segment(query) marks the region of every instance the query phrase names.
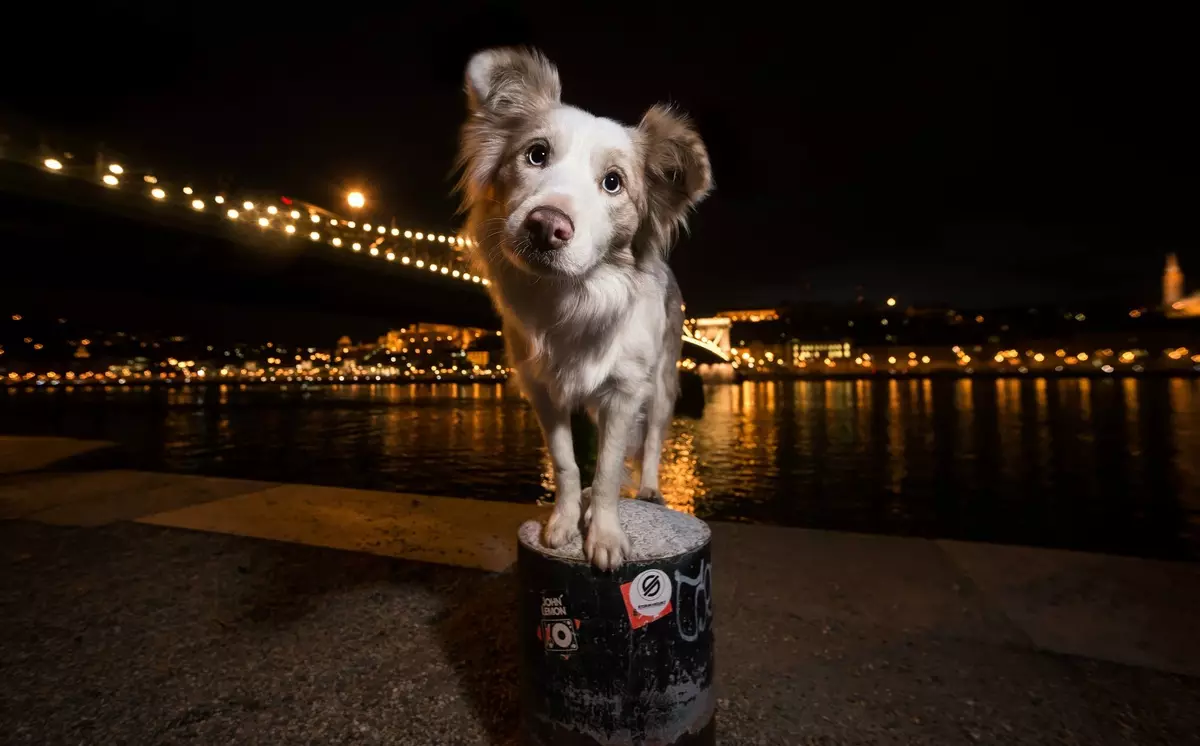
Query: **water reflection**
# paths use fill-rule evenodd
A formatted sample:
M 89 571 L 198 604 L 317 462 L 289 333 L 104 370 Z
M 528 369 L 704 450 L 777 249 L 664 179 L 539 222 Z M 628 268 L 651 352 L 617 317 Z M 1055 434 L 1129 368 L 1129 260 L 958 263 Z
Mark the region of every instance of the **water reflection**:
M 709 387 L 703 419 L 676 419 L 665 444 L 660 473 L 663 493 L 671 507 L 706 517 L 874 532 L 952 537 L 1173 557 L 1196 557 L 1200 529 L 1200 381 L 1194 379 L 1030 379 L 932 381 L 934 380 L 749 382 Z M 516 501 L 553 498 L 553 472 L 533 413 L 513 389 L 495 383 L 334 386 L 139 388 L 8 390 L 0 399 L 0 430 L 116 440 L 125 444 L 135 467 Z

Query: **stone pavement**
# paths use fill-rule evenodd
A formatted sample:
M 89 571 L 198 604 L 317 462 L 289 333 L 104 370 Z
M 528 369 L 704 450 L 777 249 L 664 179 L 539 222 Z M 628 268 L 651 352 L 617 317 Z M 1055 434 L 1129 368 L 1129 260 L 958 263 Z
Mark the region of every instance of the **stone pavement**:
M 328 743 L 513 744 L 517 726 L 512 574 L 516 526 L 544 508 L 447 498 L 104 469 L 104 443 L 0 437 L 0 733 L 12 744 Z M 1058 551 L 733 524 L 713 524 L 720 742 L 731 744 L 1200 744 L 1200 566 Z

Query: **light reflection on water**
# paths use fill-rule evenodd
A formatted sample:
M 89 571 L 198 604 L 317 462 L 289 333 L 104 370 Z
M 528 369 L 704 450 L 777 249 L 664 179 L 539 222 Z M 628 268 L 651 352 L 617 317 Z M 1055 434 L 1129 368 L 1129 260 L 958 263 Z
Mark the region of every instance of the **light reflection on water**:
M 1200 381 L 1193 379 L 1059 379 L 756 382 L 709 386 L 704 418 L 675 420 L 660 469 L 663 493 L 671 507 L 706 517 L 777 524 L 1044 545 L 1168 557 L 1200 557 Z M 0 430 L 116 440 L 126 445 L 134 467 L 514 501 L 548 499 L 553 493 L 553 475 L 535 417 L 513 389 L 497 384 L 245 387 L 8 391 L 0 394 Z

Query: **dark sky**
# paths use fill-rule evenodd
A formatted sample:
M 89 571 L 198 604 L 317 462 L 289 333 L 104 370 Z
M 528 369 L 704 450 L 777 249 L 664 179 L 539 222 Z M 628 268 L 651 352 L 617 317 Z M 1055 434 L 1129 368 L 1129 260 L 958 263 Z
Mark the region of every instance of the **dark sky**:
M 389 205 L 399 224 L 449 229 L 457 225 L 449 192 L 457 126 L 463 115 L 460 73 L 472 50 L 495 44 L 534 43 L 559 64 L 567 102 L 632 123 L 655 100 L 673 100 L 694 115 L 710 148 L 718 187 L 673 259 L 687 296 L 704 305 L 730 306 L 790 299 L 850 299 L 859 283 L 869 296 L 974 306 L 1119 296 L 1155 301 L 1163 253 L 1173 249 L 1200 279 L 1200 231 L 1196 219 L 1195 47 L 1186 18 L 1126 3 L 1106 12 L 1095 4 L 1023 10 L 992 3 L 965 3 L 946 13 L 839 3 L 839 11 L 788 8 L 773 16 L 725 2 L 702 14 L 699 4 L 601 4 L 590 16 L 565 4 L 425 3 L 378 14 L 358 4 L 272 5 L 270 11 L 216 4 L 160 3 L 29 20 L 29 41 L 5 46 L 6 102 L 40 122 L 90 136 L 147 159 L 236 176 L 241 181 L 332 205 L 344 185 L 366 183 L 374 203 Z M 61 64 L 32 64 L 52 48 Z

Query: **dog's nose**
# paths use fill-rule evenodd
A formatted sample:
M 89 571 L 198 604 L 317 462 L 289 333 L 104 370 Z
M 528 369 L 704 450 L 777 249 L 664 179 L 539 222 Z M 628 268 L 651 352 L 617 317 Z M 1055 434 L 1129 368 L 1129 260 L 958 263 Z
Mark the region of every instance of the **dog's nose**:
M 544 206 L 533 209 L 528 215 L 524 223 L 524 228 L 528 231 L 533 242 L 534 247 L 540 250 L 553 250 L 563 248 L 573 237 L 573 224 L 570 218 L 565 212 L 553 207 Z

